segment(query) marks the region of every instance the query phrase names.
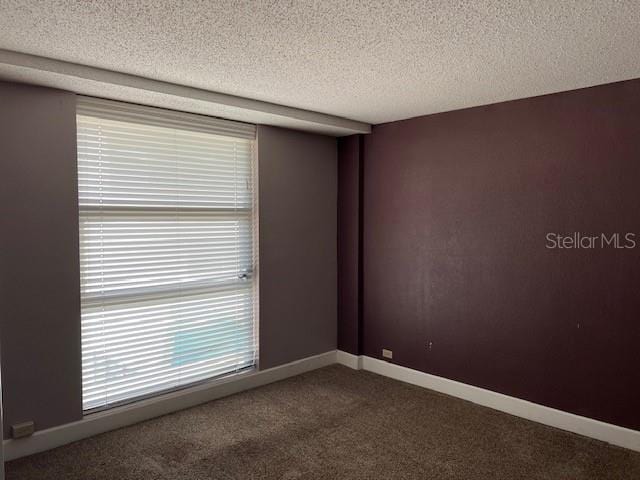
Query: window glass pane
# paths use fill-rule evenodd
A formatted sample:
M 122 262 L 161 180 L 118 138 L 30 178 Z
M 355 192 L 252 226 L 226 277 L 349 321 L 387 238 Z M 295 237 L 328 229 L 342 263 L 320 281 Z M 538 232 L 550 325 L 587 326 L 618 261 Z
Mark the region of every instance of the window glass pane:
M 254 366 L 256 353 L 254 253 L 253 236 L 253 129 L 217 119 L 189 115 L 92 99 L 81 99 L 77 108 L 82 319 L 83 409 L 102 408 Z

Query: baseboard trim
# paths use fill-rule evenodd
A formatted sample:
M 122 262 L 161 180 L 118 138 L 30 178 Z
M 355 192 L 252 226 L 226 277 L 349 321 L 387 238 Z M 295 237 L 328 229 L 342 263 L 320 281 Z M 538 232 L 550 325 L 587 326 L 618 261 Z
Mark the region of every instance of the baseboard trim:
M 362 356 L 355 355 L 341 350 L 337 350 L 337 354 L 336 359 L 337 363 L 346 366 L 355 370 L 362 370 Z
M 15 459 L 54 448 L 105 432 L 130 425 L 156 417 L 188 408 L 220 398 L 278 381 L 336 363 L 337 352 L 333 350 L 266 370 L 253 371 L 226 378 L 222 380 L 196 386 L 109 410 L 88 415 L 79 421 L 39 431 L 27 438 L 15 440 L 4 440 L 4 453 L 6 462 Z
M 262 371 L 253 371 L 219 381 L 197 386 L 128 405 L 89 415 L 79 421 L 40 431 L 24 439 L 4 441 L 4 456 L 7 461 L 54 448 L 102 433 L 191 407 L 220 398 L 281 380 L 336 363 L 358 370 L 364 370 L 466 400 L 487 407 L 543 424 L 592 438 L 635 451 L 640 451 L 640 432 L 562 411 L 481 388 L 429 374 L 365 356 L 359 356 L 338 350 L 334 350 Z
M 418 371 L 366 356 L 361 356 L 361 369 L 459 398 L 487 407 L 553 427 L 599 440 L 635 451 L 640 451 L 640 432 L 600 421 L 544 406 L 524 400 L 437 376 Z M 349 363 L 353 364 L 353 359 L 345 356 L 345 352 L 338 351 L 337 356 L 338 363 L 347 364 L 340 360 L 347 358 Z

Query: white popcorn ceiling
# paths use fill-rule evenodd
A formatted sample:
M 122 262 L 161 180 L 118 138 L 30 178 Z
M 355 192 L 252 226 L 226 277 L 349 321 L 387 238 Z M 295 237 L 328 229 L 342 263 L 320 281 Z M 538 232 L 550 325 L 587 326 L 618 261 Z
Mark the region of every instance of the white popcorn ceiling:
M 332 0 L 268 1 L 71 1 L 0 0 L 0 48 L 118 71 L 164 81 L 320 112 L 375 124 L 427 114 L 640 77 L 640 0 L 592 0 L 346 1 Z

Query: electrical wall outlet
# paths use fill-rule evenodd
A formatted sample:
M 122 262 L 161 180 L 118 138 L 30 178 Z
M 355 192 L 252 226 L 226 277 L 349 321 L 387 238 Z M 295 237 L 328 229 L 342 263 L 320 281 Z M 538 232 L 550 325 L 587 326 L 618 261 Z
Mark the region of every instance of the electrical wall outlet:
M 382 356 L 385 358 L 392 359 L 393 357 L 393 352 L 390 350 L 386 349 L 382 349 Z
M 29 436 L 33 434 L 35 429 L 33 421 L 23 422 L 24 423 L 15 424 L 11 426 L 11 438 L 16 439 L 21 438 Z

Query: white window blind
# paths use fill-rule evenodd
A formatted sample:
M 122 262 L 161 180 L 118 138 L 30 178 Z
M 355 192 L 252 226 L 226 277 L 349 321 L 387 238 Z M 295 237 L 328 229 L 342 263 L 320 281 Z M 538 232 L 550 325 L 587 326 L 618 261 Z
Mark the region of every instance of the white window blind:
M 254 366 L 256 355 L 254 252 L 253 150 L 255 126 L 188 114 L 83 97 L 78 100 L 77 117 L 82 325 L 83 409 L 103 408 Z

